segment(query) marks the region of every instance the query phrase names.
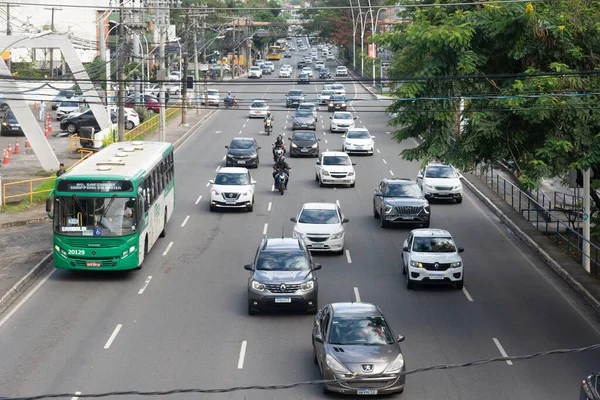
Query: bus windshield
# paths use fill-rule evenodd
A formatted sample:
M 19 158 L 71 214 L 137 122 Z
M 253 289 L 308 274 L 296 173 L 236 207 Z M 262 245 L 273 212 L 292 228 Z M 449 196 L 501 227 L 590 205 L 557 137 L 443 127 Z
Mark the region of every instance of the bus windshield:
M 74 195 L 69 197 L 61 196 L 56 198 L 57 203 L 54 224 L 55 232 L 63 235 L 74 236 L 123 236 L 132 234 L 136 232 L 136 220 L 137 210 L 135 198 L 125 197 L 81 197 Z

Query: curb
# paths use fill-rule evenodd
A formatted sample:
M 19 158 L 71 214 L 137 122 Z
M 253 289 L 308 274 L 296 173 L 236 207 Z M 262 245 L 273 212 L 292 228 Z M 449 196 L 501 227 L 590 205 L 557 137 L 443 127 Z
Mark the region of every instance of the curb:
M 524 232 L 508 217 L 486 196 L 469 181 L 469 178 L 463 174 L 464 178 L 463 180 L 467 185 L 472 193 L 476 195 L 506 225 L 530 248 L 540 257 L 542 261 L 552 269 L 556 273 L 588 303 L 593 309 L 596 314 L 600 317 L 600 301 L 593 296 L 571 275 L 530 237 Z
M 0 298 L 0 310 L 10 303 L 13 298 L 35 278 L 42 272 L 46 270 L 48 266 L 53 262 L 52 257 L 53 253 L 50 252 L 10 289 Z
M 46 216 L 42 216 L 40 217 L 33 218 L 27 219 L 14 221 L 2 223 L 0 224 L 0 228 L 6 228 L 10 227 L 21 226 L 37 223 L 45 222 L 50 221 L 50 218 Z

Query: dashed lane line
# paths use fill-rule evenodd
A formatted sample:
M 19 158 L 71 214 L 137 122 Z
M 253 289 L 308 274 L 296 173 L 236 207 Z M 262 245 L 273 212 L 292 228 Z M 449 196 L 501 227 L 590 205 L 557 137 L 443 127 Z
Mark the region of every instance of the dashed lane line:
M 392 170 L 389 170 L 390 173 L 393 177 L 394 175 L 394 174 Z
M 240 353 L 239 355 L 237 368 L 239 369 L 243 369 L 247 345 L 247 341 L 245 339 L 241 344 Z
M 190 219 L 190 215 L 188 215 L 184 220 L 181 225 L 182 228 L 185 227 L 185 226 L 189 220 Z
M 206 186 L 207 188 L 210 184 L 210 182 L 207 182 Z
M 138 292 L 139 295 L 143 294 L 146 289 L 148 286 L 152 278 L 152 276 L 149 276 L 145 281 L 143 286 L 142 287 Z
M 358 287 L 355 287 L 353 288 L 355 297 L 355 301 L 360 303 L 361 301 L 360 295 L 359 292 Z
M 113 342 L 117 336 L 123 325 L 122 324 L 118 324 L 112 333 L 108 340 L 104 346 L 104 349 L 109 349 Z
M 215 172 L 218 172 L 220 170 L 221 166 L 217 166 L 217 169 L 216 167 Z
M 270 212 L 272 207 L 272 202 L 270 202 L 268 203 L 268 207 L 267 211 Z
M 474 301 L 470 294 L 464 286 L 463 285 L 462 291 L 468 300 L 469 302 L 473 302 Z
M 172 246 L 174 242 L 170 242 L 167 247 L 165 251 L 164 251 L 162 255 L 165 256 L 167 255 Z
M 387 164 L 387 161 L 384 159 L 382 159 L 383 163 L 386 164 Z
M 267 234 L 268 227 L 268 223 L 265 223 L 264 226 L 263 231 L 262 235 L 263 233 L 263 236 Z
M 203 196 L 201 194 L 196 201 L 195 204 L 196 205 L 198 205 L 200 202 Z
M 350 253 L 351 252 L 347 249 L 346 248 L 345 252 L 347 260 L 347 261 L 350 265 L 352 263 L 352 259 Z
M 83 393 L 79 391 L 78 391 L 74 393 L 76 395 L 72 397 L 71 400 L 78 400 L 80 395 Z
M 508 357 L 507 353 L 506 352 L 502 346 L 497 338 L 493 338 L 493 340 L 495 344 L 502 356 L 503 357 Z M 512 366 L 513 364 L 511 360 L 506 360 L 506 362 L 507 364 Z

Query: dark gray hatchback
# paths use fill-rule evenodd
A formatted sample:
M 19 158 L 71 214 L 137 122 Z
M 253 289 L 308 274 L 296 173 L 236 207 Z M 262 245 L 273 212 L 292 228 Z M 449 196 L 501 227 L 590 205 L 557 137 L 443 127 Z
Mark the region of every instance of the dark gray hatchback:
M 300 310 L 315 314 L 318 310 L 318 281 L 313 271 L 321 269 L 321 265 L 313 262 L 311 254 L 301 240 L 296 238 L 266 238 L 261 241 L 253 263 L 244 266 L 245 270 L 251 271 L 251 275 L 248 281 L 248 314 L 253 315 L 264 309 L 283 310 Z
M 261 149 L 254 138 L 249 138 L 239 137 L 232 140 L 229 146 L 225 146 L 228 150 L 226 157 L 226 167 L 244 167 L 248 168 L 253 167 L 257 168 L 259 164 L 259 157 L 258 150 Z

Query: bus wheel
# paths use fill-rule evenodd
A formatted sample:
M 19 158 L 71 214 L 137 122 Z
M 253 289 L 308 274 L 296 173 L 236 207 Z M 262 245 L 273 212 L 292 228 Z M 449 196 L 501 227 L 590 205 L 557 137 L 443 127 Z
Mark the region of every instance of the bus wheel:
M 164 225 L 162 232 L 160 233 L 160 237 L 163 238 L 166 236 L 167 232 L 167 210 L 165 207 Z

